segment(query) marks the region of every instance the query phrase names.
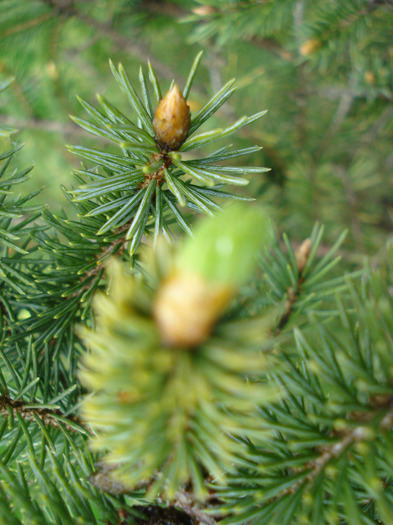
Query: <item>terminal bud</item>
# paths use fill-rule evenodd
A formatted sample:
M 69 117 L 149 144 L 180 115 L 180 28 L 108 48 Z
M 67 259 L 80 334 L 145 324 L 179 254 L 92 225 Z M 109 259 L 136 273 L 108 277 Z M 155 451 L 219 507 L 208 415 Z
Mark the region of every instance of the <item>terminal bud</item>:
M 316 51 L 322 46 L 322 42 L 318 39 L 316 38 L 312 38 L 308 40 L 300 47 L 300 51 L 299 49 L 301 55 L 306 57 L 312 54 Z
M 190 109 L 178 87 L 175 84 L 160 101 L 155 113 L 155 117 L 153 123 L 153 127 L 155 134 L 155 139 L 160 148 L 165 151 L 177 150 L 184 142 L 187 138 L 190 126 Z

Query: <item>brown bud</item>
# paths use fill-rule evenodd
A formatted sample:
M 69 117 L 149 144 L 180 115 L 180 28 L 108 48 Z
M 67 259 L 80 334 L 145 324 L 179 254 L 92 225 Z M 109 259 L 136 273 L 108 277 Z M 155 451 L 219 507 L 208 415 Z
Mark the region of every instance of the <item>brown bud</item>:
M 175 84 L 170 91 L 160 101 L 155 113 L 155 117 L 153 122 L 153 126 L 156 141 L 160 148 L 167 151 L 175 150 L 179 148 L 187 138 L 190 125 L 190 111 L 185 99 L 177 86 Z
M 208 338 L 215 323 L 232 296 L 232 290 L 226 286 L 215 286 L 209 283 L 199 276 L 175 273 L 161 286 L 154 304 L 154 315 L 164 343 L 177 347 L 191 348 L 203 342 Z
M 297 266 L 299 274 L 303 274 L 302 273 L 305 267 L 311 251 L 311 241 L 308 237 L 295 251 L 295 259 L 296 257 Z
M 54 61 L 49 61 L 46 66 L 46 71 L 48 75 L 51 80 L 57 80 L 59 75 L 58 72 L 56 65 Z
M 208 16 L 214 14 L 215 14 L 216 10 L 214 7 L 206 5 L 202 6 L 200 6 L 193 9 L 192 10 L 193 13 L 199 16 Z
M 322 42 L 318 39 L 314 38 L 315 39 L 310 39 L 305 42 L 300 48 L 300 54 L 304 56 L 307 56 L 312 54 L 322 46 Z
M 375 85 L 376 81 L 376 78 L 373 72 L 369 71 L 366 71 L 364 75 L 365 82 L 369 85 Z

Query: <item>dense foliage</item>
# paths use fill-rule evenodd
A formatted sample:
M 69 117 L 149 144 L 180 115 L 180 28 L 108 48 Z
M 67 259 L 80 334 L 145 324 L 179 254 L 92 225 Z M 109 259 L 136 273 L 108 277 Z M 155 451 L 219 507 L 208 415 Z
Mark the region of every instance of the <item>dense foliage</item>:
M 162 2 L 130 0 L 1 0 L 0 5 L 0 360 L 0 522 L 8 524 L 234 524 L 255 525 L 391 524 L 393 517 L 393 347 L 393 284 L 391 147 L 393 86 L 391 34 L 393 6 L 389 0 L 306 1 L 191 0 Z

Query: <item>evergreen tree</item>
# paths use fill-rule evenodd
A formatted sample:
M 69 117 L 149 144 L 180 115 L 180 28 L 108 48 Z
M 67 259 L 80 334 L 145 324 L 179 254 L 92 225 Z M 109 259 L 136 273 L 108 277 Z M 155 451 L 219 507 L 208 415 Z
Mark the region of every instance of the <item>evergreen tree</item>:
M 1 317 L 0 416 L 0 524 L 264 524 L 393 524 L 393 406 L 392 375 L 393 250 L 387 234 L 391 228 L 390 178 L 392 122 L 391 32 L 393 7 L 390 1 L 350 0 L 339 2 L 206 0 L 178 2 L 43 0 L 0 1 L 0 106 L 4 115 L 0 124 L 0 313 Z M 74 183 L 63 188 L 62 212 L 54 201 L 60 194 L 38 191 L 34 172 L 63 173 L 74 163 Z M 236 72 L 245 95 L 235 94 L 236 82 L 221 79 Z M 15 139 L 18 127 L 25 126 L 26 148 Z M 39 162 L 31 177 L 24 163 L 33 156 Z M 208 70 L 201 65 L 202 51 L 190 58 L 202 45 Z M 104 92 L 93 102 L 94 83 Z M 122 62 L 103 65 L 109 55 Z

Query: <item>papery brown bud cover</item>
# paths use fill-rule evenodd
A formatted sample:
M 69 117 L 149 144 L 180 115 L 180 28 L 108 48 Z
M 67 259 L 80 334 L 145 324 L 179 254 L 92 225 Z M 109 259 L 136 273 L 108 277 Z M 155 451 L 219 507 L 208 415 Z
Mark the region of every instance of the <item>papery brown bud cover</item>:
M 155 117 L 153 123 L 153 127 L 155 134 L 155 140 L 161 149 L 167 151 L 177 150 L 184 142 L 187 138 L 190 126 L 190 109 L 178 87 L 174 85 L 165 96 L 160 101 L 155 113 Z
M 191 348 L 205 341 L 209 336 L 214 325 L 233 295 L 233 290 L 227 286 L 218 286 L 208 282 L 198 275 L 175 273 L 161 286 L 154 304 L 154 315 L 164 343 L 176 347 Z
M 375 85 L 376 81 L 376 78 L 373 72 L 369 71 L 366 71 L 364 75 L 364 79 L 367 84 L 373 86 L 371 85 Z
M 306 41 L 300 48 L 300 54 L 304 56 L 307 56 L 312 54 L 322 46 L 322 42 L 318 39 L 314 38 Z
M 214 7 L 206 5 L 202 5 L 204 6 L 200 6 L 193 9 L 192 10 L 193 13 L 199 16 L 208 16 L 216 13 L 216 9 Z
M 305 267 L 311 252 L 311 241 L 308 237 L 295 251 L 295 256 L 297 264 L 299 274 L 301 274 L 303 271 Z

